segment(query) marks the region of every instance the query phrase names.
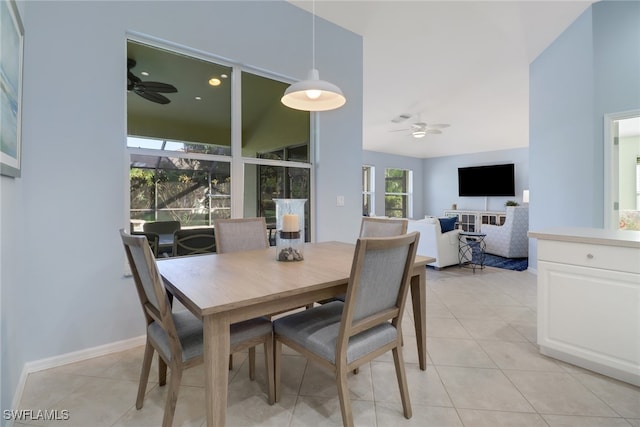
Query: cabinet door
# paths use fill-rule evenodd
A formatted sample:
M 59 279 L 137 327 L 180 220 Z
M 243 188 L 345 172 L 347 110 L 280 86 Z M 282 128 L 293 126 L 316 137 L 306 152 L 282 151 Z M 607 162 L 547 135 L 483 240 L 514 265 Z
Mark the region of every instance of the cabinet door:
M 640 275 L 636 274 L 544 261 L 538 261 L 538 343 L 543 351 L 548 348 L 587 362 L 586 367 L 601 366 L 611 368 L 623 373 L 623 379 L 634 383 L 640 376 Z
M 470 232 L 474 232 L 478 229 L 476 224 L 477 220 L 477 215 L 473 213 L 464 213 L 460 215 L 460 223 L 462 226 L 463 231 Z

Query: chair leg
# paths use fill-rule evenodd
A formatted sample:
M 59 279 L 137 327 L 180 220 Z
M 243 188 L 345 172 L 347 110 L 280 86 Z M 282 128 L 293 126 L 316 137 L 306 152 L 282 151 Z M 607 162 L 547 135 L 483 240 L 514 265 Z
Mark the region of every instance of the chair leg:
M 274 352 L 273 337 L 269 336 L 265 341 L 264 345 L 265 361 L 265 365 L 267 377 L 268 395 L 268 401 L 271 406 L 275 403 L 275 391 L 274 368 Z
M 256 352 L 255 345 L 254 347 L 250 347 L 248 351 L 249 355 L 249 377 L 251 381 L 255 380 L 255 362 Z
M 352 408 L 350 400 L 349 393 L 347 378 L 347 373 L 345 369 L 341 367 L 338 367 L 336 374 L 337 385 L 342 417 L 344 427 L 353 427 L 354 425 L 353 421 Z
M 280 399 L 280 393 L 281 383 L 280 385 L 281 377 L 281 369 L 282 347 L 282 343 L 275 339 L 273 352 L 274 356 L 273 364 L 274 368 L 273 377 L 274 375 L 274 390 L 275 394 L 274 399 L 277 403 Z
M 408 389 L 407 381 L 404 362 L 401 347 L 397 347 L 392 350 L 396 372 L 398 383 L 400 390 L 402 404 L 405 418 L 410 419 L 412 416 L 412 411 Z
M 159 386 L 164 386 L 166 383 L 167 369 L 167 365 L 164 361 L 159 355 L 158 358 L 159 379 Z
M 181 379 L 182 373 L 182 366 L 176 366 L 176 363 L 172 363 L 171 373 L 165 407 L 163 422 L 162 427 L 172 427 Z
M 144 352 L 142 369 L 140 377 L 140 380 L 136 402 L 136 408 L 141 409 L 143 405 L 144 396 L 145 394 L 153 358 L 154 350 L 153 346 L 147 340 L 145 347 L 145 352 Z

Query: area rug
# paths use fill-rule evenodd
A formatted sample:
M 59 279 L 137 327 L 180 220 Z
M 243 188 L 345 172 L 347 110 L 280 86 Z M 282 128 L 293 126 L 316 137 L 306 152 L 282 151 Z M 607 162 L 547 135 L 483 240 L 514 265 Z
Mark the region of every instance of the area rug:
M 485 254 L 484 266 L 487 266 L 511 270 L 518 271 L 523 271 L 528 269 L 528 258 L 506 258 L 490 254 Z

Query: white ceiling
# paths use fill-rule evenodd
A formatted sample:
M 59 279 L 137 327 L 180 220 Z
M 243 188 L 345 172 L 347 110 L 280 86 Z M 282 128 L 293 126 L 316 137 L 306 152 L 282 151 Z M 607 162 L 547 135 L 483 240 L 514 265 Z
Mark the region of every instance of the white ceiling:
M 363 149 L 422 158 L 524 147 L 528 146 L 529 122 L 529 64 L 579 16 L 593 2 L 581 0 L 549 1 L 370 1 L 317 0 L 315 6 L 316 15 L 363 36 L 364 87 L 363 130 Z M 414 139 L 409 132 L 391 132 L 397 129 L 409 128 L 419 112 L 421 120 L 428 123 L 447 123 L 451 125 L 439 135 L 429 135 L 421 139 Z M 312 1 L 289 0 L 293 4 L 311 12 Z M 399 125 L 390 120 L 405 112 L 414 116 Z M 317 64 L 321 74 L 323 64 Z

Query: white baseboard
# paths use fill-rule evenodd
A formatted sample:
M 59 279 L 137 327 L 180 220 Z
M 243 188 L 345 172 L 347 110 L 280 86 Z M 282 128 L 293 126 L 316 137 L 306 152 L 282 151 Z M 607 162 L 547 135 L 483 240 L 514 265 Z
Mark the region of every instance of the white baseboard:
M 145 344 L 146 335 L 142 335 L 137 337 L 98 346 L 34 361 L 28 362 L 24 364 L 15 392 L 12 407 L 14 409 L 18 408 L 24 389 L 28 375 L 32 373 L 76 362 L 123 351 Z M 9 420 L 6 426 L 13 427 L 13 421 Z
M 526 270 L 530 273 L 533 273 L 531 274 L 537 275 L 537 269 L 535 269 L 530 267 Z

